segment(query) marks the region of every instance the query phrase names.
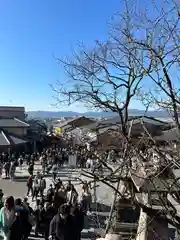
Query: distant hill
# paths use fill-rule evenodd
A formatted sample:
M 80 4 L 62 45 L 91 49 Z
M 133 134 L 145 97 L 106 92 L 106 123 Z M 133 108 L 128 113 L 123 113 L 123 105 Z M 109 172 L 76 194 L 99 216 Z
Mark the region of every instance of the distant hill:
M 88 117 L 96 117 L 94 118 L 101 117 L 106 117 L 104 118 L 112 117 L 117 115 L 117 113 L 109 112 L 87 112 L 81 113 L 70 111 L 60 111 L 56 112 L 52 111 L 31 111 L 27 112 L 29 118 L 43 118 L 41 119 L 48 118 L 53 118 L 66 117 L 83 116 L 81 115 Z M 164 111 L 148 111 L 146 114 L 146 116 L 159 118 L 170 118 L 170 116 L 168 112 Z M 129 115 L 134 115 L 139 116 L 144 115 L 144 111 L 143 110 L 131 109 L 129 111 Z

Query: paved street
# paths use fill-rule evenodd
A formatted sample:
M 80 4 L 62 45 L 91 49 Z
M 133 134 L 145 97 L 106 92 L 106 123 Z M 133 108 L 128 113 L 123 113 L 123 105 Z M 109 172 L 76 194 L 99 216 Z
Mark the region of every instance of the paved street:
M 82 240 L 92 239 L 95 237 L 96 233 L 102 231 L 99 229 L 103 229 L 104 222 L 108 216 L 113 194 L 112 193 L 106 186 L 102 184 L 97 184 L 101 186 L 98 187 L 96 192 L 97 196 L 96 195 L 97 202 L 93 207 L 93 211 L 91 215 L 89 217 L 89 227 L 88 229 L 84 229 L 82 233 Z M 26 182 L 28 177 L 28 173 L 26 167 L 22 170 L 18 169 L 17 167 L 16 174 L 16 181 L 12 182 L 6 179 L 1 179 L 0 182 L 0 188 L 2 188 L 4 192 L 5 196 L 12 195 L 16 198 L 19 197 L 24 197 L 26 194 L 27 189 L 26 188 Z M 64 168 L 59 171 L 58 178 L 59 176 L 65 185 L 69 179 L 70 180 L 71 180 L 75 186 L 80 196 L 82 188 L 82 186 L 77 179 L 77 178 L 81 178 L 83 180 L 88 180 L 88 179 L 82 176 L 80 171 L 78 168 L 77 170 L 73 169 Z M 52 179 L 50 175 L 46 177 L 47 187 L 52 183 Z M 35 168 L 35 172 L 39 171 L 41 170 L 41 166 L 36 164 Z M 35 238 L 33 235 L 33 231 L 30 239 L 42 239 L 40 238 Z M 29 203 L 30 201 L 32 206 L 34 206 L 34 202 L 33 204 L 30 197 L 29 201 Z

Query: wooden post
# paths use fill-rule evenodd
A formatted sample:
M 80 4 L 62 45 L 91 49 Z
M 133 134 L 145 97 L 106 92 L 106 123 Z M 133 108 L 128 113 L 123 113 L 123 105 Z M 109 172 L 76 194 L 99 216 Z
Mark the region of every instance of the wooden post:
M 93 198 L 94 203 L 97 203 L 97 197 L 96 184 L 96 178 L 94 176 L 94 181 L 93 190 L 93 194 L 94 200 Z
M 113 201 L 112 203 L 110 212 L 108 222 L 106 226 L 105 232 L 105 236 L 107 234 L 110 228 L 111 224 L 112 216 L 113 216 L 113 212 L 117 198 L 118 195 L 118 191 L 115 191 Z M 125 145 L 123 156 L 123 160 L 126 156 L 126 155 L 128 148 L 127 150 L 128 145 L 126 142 Z M 128 137 L 130 136 L 133 123 L 133 119 L 130 124 L 130 127 L 128 133 Z M 119 190 L 120 185 L 121 181 L 119 178 L 119 181 L 118 181 L 116 189 Z M 129 170 L 128 168 L 127 170 Z
M 33 140 L 33 151 L 36 152 L 37 152 L 37 147 L 36 142 L 37 141 Z
M 113 214 L 114 209 L 116 202 L 118 193 L 117 190 L 114 194 L 113 203 L 112 201 L 111 210 L 110 211 L 108 220 L 105 231 L 105 236 L 107 234 L 111 226 L 111 222 Z M 120 184 L 121 180 L 119 180 L 117 184 L 116 190 L 117 189 L 118 191 Z
M 136 240 L 146 240 L 147 238 L 147 229 L 148 221 L 148 217 L 147 213 L 145 213 L 141 208 L 140 213 L 139 222 L 138 227 Z M 143 199 L 145 204 L 148 204 L 148 194 L 142 193 L 143 195 Z
M 94 180 L 93 193 L 94 199 L 94 203 L 97 203 L 97 198 L 96 185 L 97 181 L 96 183 L 96 179 L 94 176 Z M 97 128 L 96 130 L 97 144 L 98 146 L 99 144 L 99 132 Z

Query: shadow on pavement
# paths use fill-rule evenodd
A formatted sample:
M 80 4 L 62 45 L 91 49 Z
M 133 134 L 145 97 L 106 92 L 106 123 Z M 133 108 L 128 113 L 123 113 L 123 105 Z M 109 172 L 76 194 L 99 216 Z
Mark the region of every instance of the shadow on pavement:
M 36 239 L 40 240 L 41 239 L 45 239 L 41 237 L 43 236 L 35 236 L 35 234 L 31 232 L 30 237 L 29 235 L 28 240 L 32 240 Z
M 109 212 L 111 208 L 111 207 L 102 203 L 96 202 L 97 203 L 92 203 L 91 207 L 92 211 L 93 211 L 96 212 L 94 211 L 101 212 Z
M 105 224 L 108 217 L 109 216 L 110 206 L 108 206 L 102 203 L 98 203 L 98 202 L 92 204 L 92 212 L 89 216 L 88 214 L 88 218 L 87 227 L 85 224 L 85 229 L 86 231 L 82 233 L 82 238 L 84 238 L 88 237 L 92 239 L 95 238 L 99 237 L 101 235 L 100 231 L 101 233 L 105 227 L 106 224 Z M 91 229 L 94 229 L 94 231 L 91 231 Z M 98 232 L 97 230 L 98 228 Z
M 61 167 L 59 170 L 60 173 L 61 171 L 64 172 L 76 172 L 81 169 L 79 168 L 75 168 L 65 167 Z
M 57 176 L 57 178 L 68 178 L 70 174 L 64 173 L 58 173 Z M 46 177 L 53 177 L 53 174 L 51 173 L 46 174 L 48 173 L 44 174 L 42 174 Z
M 34 240 L 37 239 L 35 240 L 45 239 L 42 237 L 38 237 L 32 236 L 34 237 L 29 237 L 28 240 Z
M 81 234 L 81 238 L 84 239 L 89 239 L 94 240 L 98 237 L 99 237 L 96 233 L 89 231 L 87 232 L 82 232 Z
M 15 179 L 16 182 L 27 182 L 28 176 L 16 176 Z
M 93 214 L 90 216 L 88 216 L 88 226 L 84 228 L 86 228 L 87 229 L 94 228 L 98 229 L 96 228 L 100 229 L 98 228 L 104 229 L 106 225 L 105 223 L 108 217 L 109 216 L 104 216 L 97 213 L 98 214 Z
M 70 176 L 70 174 L 64 173 L 58 173 L 57 176 L 59 178 L 69 178 Z

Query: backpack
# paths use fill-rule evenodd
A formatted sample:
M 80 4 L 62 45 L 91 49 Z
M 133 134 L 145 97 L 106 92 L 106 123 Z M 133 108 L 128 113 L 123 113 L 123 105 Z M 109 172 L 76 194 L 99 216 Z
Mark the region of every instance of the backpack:
M 14 162 L 14 166 L 17 167 L 19 164 L 17 160 Z
M 32 226 L 36 225 L 35 224 L 35 217 L 31 214 L 29 214 L 28 217 L 28 221 L 31 225 Z

